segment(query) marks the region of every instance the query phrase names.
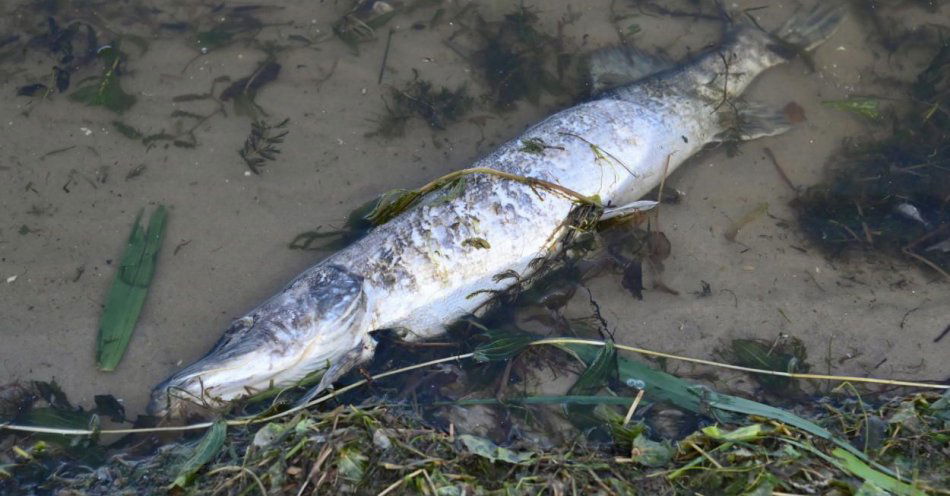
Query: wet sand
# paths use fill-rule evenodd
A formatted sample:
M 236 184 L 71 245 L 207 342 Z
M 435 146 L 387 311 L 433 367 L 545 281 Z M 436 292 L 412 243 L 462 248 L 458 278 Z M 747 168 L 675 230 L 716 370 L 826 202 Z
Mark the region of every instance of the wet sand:
M 189 150 L 161 144 L 150 149 L 119 134 L 110 124 L 117 115 L 98 107 L 86 107 L 59 94 L 48 100 L 14 96 L 16 88 L 47 75 L 51 61 L 35 55 L 2 64 L 0 161 L 0 335 L 0 383 L 16 380 L 56 380 L 76 403 L 90 406 L 94 394 L 112 394 L 123 401 L 132 416 L 143 411 L 151 386 L 208 351 L 232 318 L 242 315 L 320 257 L 318 253 L 287 249 L 295 234 L 321 226 L 338 226 L 352 209 L 388 189 L 414 186 L 465 165 L 567 103 L 546 97 L 538 107 L 522 102 L 516 111 L 502 114 L 477 109 L 485 124 L 463 121 L 437 132 L 415 119 L 404 137 L 388 140 L 364 136 L 384 110 L 380 95 L 412 78 L 413 67 L 426 79 L 451 87 L 466 81 L 475 94 L 485 91 L 468 62 L 441 42 L 456 28 L 446 21 L 436 29 L 412 30 L 412 23 L 431 18 L 432 8 L 395 18 L 388 26 L 395 29 L 383 85 L 376 84 L 386 36 L 360 46 L 358 57 L 337 39 L 280 52 L 281 74 L 256 98 L 272 123 L 290 117 L 290 131 L 278 157 L 260 176 L 251 175 L 238 153 L 251 126 L 249 117 L 217 115 L 198 128 L 198 147 Z M 642 302 L 631 299 L 616 276 L 599 277 L 590 287 L 619 342 L 706 359 L 734 337 L 771 339 L 783 333 L 803 339 L 817 372 L 909 379 L 945 379 L 945 343 L 931 342 L 948 323 L 950 288 L 910 263 L 862 255 L 830 261 L 805 239 L 788 204 L 794 197 L 762 151 L 769 146 L 794 184 L 809 185 L 821 179 L 826 161 L 845 137 L 870 135 L 875 129 L 854 116 L 821 105 L 820 101 L 886 91 L 877 77 L 911 78 L 923 60 L 892 60 L 867 48 L 868 29 L 851 16 L 836 35 L 815 53 L 816 73 L 799 61 L 769 71 L 756 82 L 745 97 L 779 106 L 794 101 L 805 109 L 807 120 L 785 135 L 742 144 L 733 158 L 722 148 L 702 152 L 669 178 L 668 185 L 686 193 L 681 204 L 662 206 L 661 226 L 673 245 L 662 280 L 681 295 L 648 289 Z M 172 102 L 176 95 L 207 92 L 216 76 L 246 77 L 266 55 L 241 43 L 210 52 L 185 66 L 198 52 L 186 36 L 166 34 L 152 41 L 144 55 L 132 47 L 123 86 L 139 100 L 120 120 L 150 133 L 173 128 L 172 110 L 207 112 L 214 107 L 202 102 Z M 131 223 L 140 208 L 159 204 L 170 207 L 168 228 L 155 279 L 128 353 L 114 374 L 95 370 L 94 353 L 99 314 Z M 639 17 L 638 46 L 679 56 L 716 42 L 718 26 L 702 20 Z M 345 10 L 345 5 L 297 1 L 268 14 L 259 39 L 287 40 L 293 34 L 320 37 Z M 590 49 L 617 42 L 605 1 L 572 3 L 580 19 L 565 28 L 566 35 Z M 777 27 L 797 6 L 794 2 L 774 2 L 754 15 L 767 28 Z M 733 243 L 722 236 L 731 223 L 766 201 L 769 213 L 744 226 Z M 536 3 L 542 21 L 552 32 L 568 1 Z M 908 9 L 898 22 L 950 24 L 946 6 L 939 17 Z M 711 284 L 711 296 L 696 297 L 702 280 Z M 671 370 L 691 374 L 693 367 L 673 363 Z M 126 179 L 129 170 L 146 165 L 140 176 Z M 734 386 L 745 377 L 720 374 Z M 488 7 L 504 13 L 507 2 Z M 590 311 L 575 303 L 578 316 Z M 738 9 L 758 3 L 736 2 Z

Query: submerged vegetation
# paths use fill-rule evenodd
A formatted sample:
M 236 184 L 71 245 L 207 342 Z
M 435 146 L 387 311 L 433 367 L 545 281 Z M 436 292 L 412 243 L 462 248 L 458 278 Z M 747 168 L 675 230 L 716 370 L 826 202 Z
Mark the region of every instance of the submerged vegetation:
M 427 494 L 532 494 L 553 485 L 566 493 L 633 494 L 639 492 L 739 494 L 929 494 L 948 487 L 947 425 L 950 421 L 950 395 L 930 393 L 890 396 L 860 394 L 847 383 L 825 398 L 812 398 L 810 410 L 793 412 L 699 387 L 619 355 L 609 341 L 597 349 L 578 339 L 540 340 L 525 333 L 492 331 L 488 341 L 474 349 L 475 362 L 450 357 L 450 366 L 418 368 L 411 379 L 372 377 L 372 397 L 347 392 L 342 405 L 322 410 L 286 410 L 286 405 L 243 421 L 211 422 L 201 438 L 167 444 L 151 453 L 149 434 L 131 434 L 107 447 L 100 447 L 97 436 L 8 436 L 0 453 L 0 487 L 16 491 L 71 490 L 92 494 L 113 494 L 124 491 L 152 492 L 175 486 L 198 492 L 301 494 L 305 489 L 380 494 L 400 489 Z M 533 395 L 522 392 L 531 363 L 571 370 L 570 355 L 587 366 L 564 395 Z M 98 430 L 96 415 L 70 409 L 31 408 L 35 399 L 19 397 L 18 423 L 30 418 L 48 425 Z M 673 439 L 657 440 L 658 424 L 672 406 L 703 418 Z M 580 428 L 572 433 L 561 430 L 562 440 L 552 443 L 539 434 L 561 418 Z M 491 385 L 478 387 L 479 377 L 497 377 L 499 367 L 509 370 L 506 392 L 490 393 Z M 464 410 L 481 408 L 492 428 L 473 433 Z M 542 343 L 554 344 L 568 354 L 543 352 Z M 6 408 L 17 385 L 1 391 Z M 53 411 L 62 411 L 59 422 L 51 420 Z M 49 395 L 39 402 L 57 402 L 56 396 Z M 99 452 L 98 462 L 83 456 Z M 382 360 L 400 362 L 394 355 Z
M 288 133 L 286 129 L 289 122 L 289 118 L 272 125 L 262 120 L 255 120 L 252 124 L 250 133 L 239 153 L 252 173 L 260 175 L 260 168 L 268 161 L 274 161 L 280 152 L 277 146 L 282 143 L 284 138 Z
M 363 377 L 375 372 L 364 391 L 345 391 L 319 399 L 324 405 L 292 410 L 296 387 L 237 406 L 254 419 L 219 419 L 204 426 L 203 432 L 170 442 L 146 431 L 115 440 L 103 434 L 102 421 L 127 422 L 122 404 L 110 396 L 96 396 L 94 411 L 73 407 L 55 384 L 35 383 L 0 386 L 0 420 L 53 432 L 0 432 L 0 491 L 72 494 L 162 493 L 263 494 L 347 493 L 502 494 L 652 494 L 946 494 L 950 483 L 950 396 L 931 392 L 858 387 L 856 377 L 819 397 L 811 382 L 830 378 L 810 374 L 804 347 L 792 337 L 772 342 L 740 338 L 721 351 L 723 366 L 749 371 L 775 407 L 666 374 L 664 364 L 679 357 L 654 353 L 660 370 L 621 355 L 609 337 L 610 329 L 590 294 L 591 317 L 569 320 L 560 311 L 597 270 L 614 270 L 633 297 L 642 298 L 645 267 L 657 289 L 677 293 L 659 277 L 672 246 L 655 224 L 626 220 L 593 224 L 584 214 L 601 209 L 600 202 L 549 182 L 483 169 L 468 169 L 437 179 L 418 189 L 392 191 L 354 213 L 342 231 L 311 231 L 294 238 L 291 248 L 338 248 L 432 194 L 443 200 L 464 193 L 469 174 L 512 180 L 571 197 L 582 207 L 571 226 L 574 238 L 548 278 L 519 282 L 498 311 L 485 319 L 462 322 L 451 343 L 408 344 L 379 332 L 380 355 Z M 830 182 L 807 190 L 800 199 L 803 225 L 816 241 L 836 253 L 852 248 L 880 248 L 905 256 L 945 275 L 950 268 L 950 190 L 947 103 L 950 99 L 950 51 L 945 44 L 913 86 L 914 102 L 889 122 L 881 101 L 869 97 L 835 100 L 825 103 L 891 127 L 886 139 L 849 144 Z M 480 96 L 473 86 L 443 87 L 419 77 L 393 89 L 377 135 L 398 137 L 407 121 L 417 116 L 433 129 L 443 129 L 479 106 L 508 112 L 523 100 L 536 104 L 546 95 L 571 100 L 586 91 L 576 71 L 578 50 L 562 32 L 577 16 L 568 10 L 554 34 L 545 33 L 532 9 L 522 5 L 498 20 L 484 20 L 474 6 L 455 11 L 450 46 L 471 61 L 485 89 Z M 254 119 L 240 155 L 254 175 L 277 156 L 290 119 L 270 119 L 254 98 L 281 74 L 280 47 L 258 41 L 264 7 L 214 5 L 195 18 L 148 23 L 167 33 L 187 33 L 196 58 L 236 43 L 258 48 L 266 57 L 244 77 L 218 76 L 206 93 L 177 95 L 172 103 L 203 107 L 173 110 L 169 130 L 142 130 L 117 119 L 111 122 L 117 132 L 150 148 L 160 143 L 190 149 L 200 144 L 195 131 L 214 116 L 238 113 Z M 44 31 L 27 44 L 44 49 L 56 64 L 51 73 L 17 91 L 20 96 L 48 98 L 78 85 L 69 98 L 123 114 L 136 102 L 120 85 L 128 61 L 117 43 L 99 47 L 98 33 L 109 31 L 78 20 L 57 21 L 52 12 Z M 103 315 L 102 368 L 114 368 L 127 342 L 152 271 L 163 222 L 163 209 L 146 232 L 137 224 Z M 334 34 L 354 48 L 371 39 L 394 17 L 432 2 L 359 1 L 333 27 Z M 570 387 L 558 393 L 533 391 L 532 377 L 551 372 L 570 377 Z M 573 337 L 543 345 L 514 318 L 531 309 L 530 321 L 551 334 Z M 645 13 L 678 16 L 694 15 L 639 1 L 630 3 Z M 726 232 L 733 242 L 742 227 L 768 211 L 765 203 Z M 639 32 L 639 25 L 618 17 L 618 36 L 625 41 Z M 447 348 L 464 353 L 430 368 L 411 363 L 448 355 Z M 526 139 L 523 151 L 542 155 L 551 145 Z M 402 366 L 414 369 L 389 380 L 377 372 Z M 463 241 L 478 250 L 491 247 L 482 237 Z M 150 427 L 157 419 L 137 418 L 132 427 Z M 296 34 L 288 38 L 309 47 L 316 41 Z M 428 25 L 436 25 L 447 11 L 439 6 Z M 90 430 L 91 435 L 66 435 L 56 429 Z M 576 336 L 596 337 L 604 343 L 578 342 Z M 696 296 L 709 296 L 711 287 L 705 281 Z M 125 47 L 134 38 L 118 37 Z
M 801 225 L 816 243 L 835 255 L 851 250 L 878 251 L 907 258 L 950 281 L 950 141 L 950 115 L 946 106 L 950 99 L 950 45 L 941 41 L 927 66 L 907 88 L 910 100 L 898 102 L 889 122 L 885 122 L 877 101 L 864 98 L 833 102 L 835 106 L 881 122 L 883 138 L 850 140 L 832 161 L 828 180 L 807 190 L 798 201 Z
M 141 224 L 142 211 L 137 216 L 106 300 L 101 319 L 97 347 L 97 360 L 98 368 L 103 371 L 113 371 L 121 360 L 129 343 L 140 313 L 146 299 L 155 268 L 164 233 L 167 213 L 165 207 L 160 205 L 150 216 L 146 230 Z
M 445 129 L 446 125 L 458 121 L 472 109 L 474 101 L 468 94 L 466 86 L 462 85 L 453 90 L 445 87 L 435 90 L 431 82 L 418 79 L 418 72 L 417 77 L 400 89 L 391 88 L 390 101 L 386 103 L 386 113 L 379 119 L 377 129 L 367 134 L 368 137 L 376 136 L 391 138 L 402 136 L 405 131 L 405 125 L 414 116 L 421 118 L 433 129 Z

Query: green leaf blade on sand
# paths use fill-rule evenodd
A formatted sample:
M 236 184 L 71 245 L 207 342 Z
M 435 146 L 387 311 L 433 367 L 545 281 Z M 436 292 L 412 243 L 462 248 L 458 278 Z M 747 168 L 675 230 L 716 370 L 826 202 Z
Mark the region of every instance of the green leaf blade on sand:
M 106 300 L 101 319 L 97 345 L 97 360 L 98 368 L 103 371 L 113 371 L 122 359 L 147 296 L 149 285 L 154 274 L 157 257 L 164 231 L 167 214 L 164 206 L 159 206 L 150 217 L 147 232 L 141 225 L 141 212 L 137 216 L 124 253 Z
M 195 447 L 190 457 L 181 464 L 177 476 L 170 487 L 184 487 L 189 484 L 199 470 L 216 456 L 223 446 L 225 440 L 227 429 L 227 423 L 222 420 L 218 420 L 212 426 Z
M 866 97 L 851 97 L 846 99 L 822 101 L 822 104 L 829 107 L 849 112 L 873 121 L 881 120 L 882 116 L 878 99 Z
M 119 82 L 118 73 L 119 66 L 124 56 L 117 47 L 106 47 L 99 50 L 98 56 L 104 64 L 104 69 L 100 79 L 78 89 L 70 95 L 70 99 L 92 106 L 102 106 L 118 114 L 125 112 L 136 102 L 135 96 L 127 93 L 123 90 Z

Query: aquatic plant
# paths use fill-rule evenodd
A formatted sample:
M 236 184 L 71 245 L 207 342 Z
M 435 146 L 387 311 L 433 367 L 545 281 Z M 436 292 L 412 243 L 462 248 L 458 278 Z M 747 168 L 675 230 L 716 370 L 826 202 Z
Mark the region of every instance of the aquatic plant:
M 802 227 L 814 242 L 833 255 L 839 255 L 851 250 L 874 251 L 909 258 L 950 281 L 950 249 L 945 241 L 950 238 L 950 154 L 950 117 L 944 107 L 950 99 L 950 45 L 943 43 L 937 50 L 926 67 L 908 89 L 913 98 L 903 105 L 890 133 L 883 138 L 871 140 L 859 139 L 849 140 L 831 162 L 827 180 L 806 190 L 796 202 Z M 860 100 L 859 114 L 867 115 L 869 107 L 865 100 Z

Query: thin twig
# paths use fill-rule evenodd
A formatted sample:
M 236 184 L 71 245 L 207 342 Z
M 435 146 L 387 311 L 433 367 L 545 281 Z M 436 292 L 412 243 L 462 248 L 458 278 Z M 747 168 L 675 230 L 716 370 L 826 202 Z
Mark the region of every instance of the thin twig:
M 248 473 L 256 483 L 258 488 L 263 496 L 267 496 L 267 490 L 258 476 L 251 470 L 246 467 L 240 466 L 225 466 L 210 471 L 206 474 L 209 476 L 226 471 L 235 471 Z
M 904 247 L 901 251 L 905 254 L 912 257 L 925 264 L 935 271 L 939 273 L 945 280 L 950 281 L 950 274 L 942 269 L 934 263 L 928 259 Z
M 396 489 L 405 482 L 414 477 L 418 475 L 424 471 L 424 469 L 417 469 L 417 470 L 406 475 L 395 482 L 376 495 L 379 496 L 384 496 L 389 493 Z
M 382 83 L 391 45 L 393 35 L 395 30 L 390 28 L 388 35 L 386 44 L 379 72 L 378 79 L 378 85 Z
M 633 402 L 630 406 L 624 419 L 623 426 L 625 426 L 629 423 L 633 416 L 645 392 L 645 389 L 639 389 L 637 394 Z
M 693 442 L 689 441 L 687 444 L 702 455 L 702 456 L 708 460 L 719 469 L 723 469 L 723 466 L 713 458 L 705 451 Z
M 769 147 L 765 147 L 763 150 L 766 155 L 772 163 L 779 176 L 784 183 L 794 192 L 797 198 L 799 193 L 797 188 L 792 182 L 786 174 L 778 162 L 773 152 Z

